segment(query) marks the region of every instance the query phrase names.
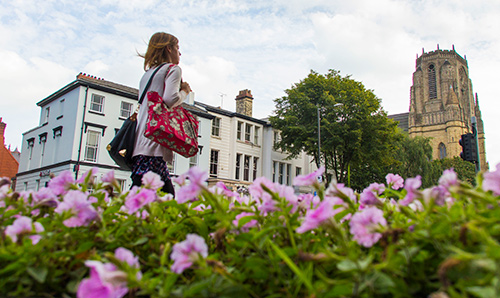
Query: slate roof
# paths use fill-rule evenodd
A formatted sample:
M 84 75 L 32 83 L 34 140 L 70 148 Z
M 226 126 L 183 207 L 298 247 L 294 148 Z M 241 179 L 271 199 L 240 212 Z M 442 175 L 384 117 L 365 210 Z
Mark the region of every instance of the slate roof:
M 408 120 L 409 114 L 410 113 L 400 113 L 398 114 L 388 115 L 388 118 L 392 119 L 398 122 L 398 127 L 402 129 L 403 131 L 408 132 L 409 124 Z

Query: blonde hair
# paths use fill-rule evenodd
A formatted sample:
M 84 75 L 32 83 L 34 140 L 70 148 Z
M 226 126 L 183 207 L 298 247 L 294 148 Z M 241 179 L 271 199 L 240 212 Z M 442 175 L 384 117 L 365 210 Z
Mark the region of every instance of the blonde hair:
M 157 32 L 151 36 L 149 41 L 147 50 L 145 54 L 139 54 L 140 57 L 144 58 L 144 70 L 149 70 L 147 69 L 153 68 L 163 63 L 167 63 L 171 62 L 168 50 L 167 51 L 168 47 L 174 46 L 178 44 L 178 39 L 174 36 L 170 34 L 162 32 Z

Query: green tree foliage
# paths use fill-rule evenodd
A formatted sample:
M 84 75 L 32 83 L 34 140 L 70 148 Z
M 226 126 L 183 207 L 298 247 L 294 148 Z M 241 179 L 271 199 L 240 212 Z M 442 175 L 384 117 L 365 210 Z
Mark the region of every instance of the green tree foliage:
M 324 76 L 313 71 L 304 79 L 285 91 L 287 95 L 275 100 L 276 105 L 275 116 L 269 117 L 273 127 L 281 131 L 281 138 L 276 147 L 288 152 L 290 158 L 296 157 L 303 151 L 314 157 L 317 166 L 324 165 L 329 172 L 333 174 L 338 182 L 345 183 L 356 189 L 361 189 L 371 182 L 383 180 L 390 166 L 395 162 L 393 153 L 395 149 L 395 143 L 400 137 L 396 124 L 393 120 L 389 119 L 381 107 L 381 100 L 375 96 L 371 90 L 367 90 L 362 83 L 354 80 L 348 76 L 342 77 L 337 70 L 331 70 Z M 318 156 L 318 108 L 320 113 L 321 139 L 321 156 Z
M 422 178 L 422 183 L 423 187 L 428 187 L 437 182 L 442 172 L 440 165 L 437 163 L 433 163 L 432 158 L 432 149 L 429 138 L 419 137 L 410 138 L 407 134 L 402 133 L 402 137 L 396 144 L 397 148 L 395 157 L 397 161 L 391 168 L 391 172 L 401 175 L 404 179 L 418 176 L 419 174 Z
M 459 180 L 466 182 L 474 186 L 476 185 L 476 181 L 475 176 L 476 178 L 475 166 L 473 163 L 462 160 L 460 157 L 455 157 L 451 158 L 447 158 L 440 160 L 434 161 L 439 168 L 441 172 L 447 169 L 453 168 L 457 175 Z

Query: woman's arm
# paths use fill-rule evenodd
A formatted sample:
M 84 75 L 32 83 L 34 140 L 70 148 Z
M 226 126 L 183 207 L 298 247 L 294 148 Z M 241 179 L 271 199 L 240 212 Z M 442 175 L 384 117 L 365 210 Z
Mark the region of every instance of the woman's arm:
M 171 69 L 165 80 L 165 86 L 163 95 L 163 99 L 169 108 L 171 108 L 181 104 L 187 96 L 187 92 L 183 90 L 180 90 L 182 73 L 181 68 L 175 64 Z

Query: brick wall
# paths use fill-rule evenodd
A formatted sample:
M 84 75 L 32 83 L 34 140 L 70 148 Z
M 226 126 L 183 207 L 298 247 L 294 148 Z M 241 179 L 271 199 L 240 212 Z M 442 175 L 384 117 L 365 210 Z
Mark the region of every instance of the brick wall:
M 0 149 L 0 177 L 7 177 L 11 178 L 11 179 L 15 177 L 18 171 L 19 164 L 18 162 L 11 153 L 10 150 L 5 147 L 5 140 L 4 135 L 6 124 L 2 122 L 0 117 L 0 140 L 1 144 Z

